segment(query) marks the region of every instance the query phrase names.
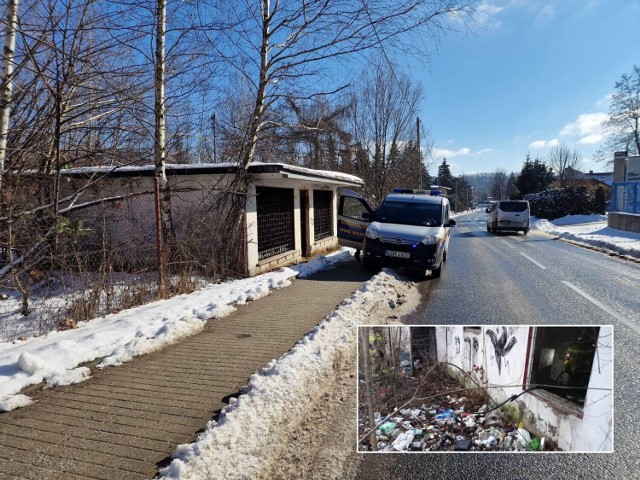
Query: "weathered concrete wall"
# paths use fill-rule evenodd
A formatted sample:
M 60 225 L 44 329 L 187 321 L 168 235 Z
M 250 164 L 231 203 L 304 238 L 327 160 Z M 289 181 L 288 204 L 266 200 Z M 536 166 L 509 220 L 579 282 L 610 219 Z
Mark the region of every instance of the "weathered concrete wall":
M 608 226 L 615 229 L 632 232 L 640 233 L 640 215 L 628 213 L 619 213 L 609 212 L 608 217 Z
M 507 403 L 503 408 L 517 421 L 522 421 L 525 428 L 540 437 L 544 436 L 557 444 L 562 450 L 581 451 L 612 451 L 612 410 L 613 367 L 612 326 L 601 326 L 599 336 L 596 357 L 593 365 L 584 407 L 580 408 L 547 391 L 535 390 L 525 393 L 515 401 Z M 489 394 L 498 403 L 524 391 L 524 385 L 528 386 L 531 368 L 526 360 L 531 358 L 534 327 L 526 326 L 493 326 L 472 328 L 461 326 L 436 327 L 438 360 L 453 363 L 474 377 L 476 381 L 488 387 Z M 455 367 L 449 369 L 453 374 L 457 374 Z
M 491 395 L 504 400 L 514 394 L 521 392 L 524 379 L 528 345 L 529 327 L 501 326 L 482 327 L 483 335 L 487 344 L 485 353 L 486 375 L 489 384 L 498 386 L 489 390 Z
M 560 402 L 555 401 L 553 394 L 543 391 L 538 391 L 533 395 L 523 395 L 523 402 L 526 408 L 523 422 L 528 428 L 537 433 L 549 432 L 560 448 L 573 451 L 613 451 L 612 403 L 613 357 L 613 330 L 611 326 L 600 326 L 596 358 L 593 364 L 585 403 L 581 411 L 565 406 Z
M 323 183 L 289 179 L 267 174 L 255 178 L 249 188 L 246 204 L 245 226 L 246 230 L 246 268 L 249 275 L 254 275 L 302 260 L 303 242 L 307 242 L 312 254 L 337 248 L 338 242 L 336 235 L 337 207 L 337 186 L 329 186 Z M 86 191 L 81 200 L 85 201 L 144 192 L 149 193 L 82 210 L 75 215 L 84 218 L 106 232 L 106 236 L 112 245 L 122 245 L 123 262 L 154 263 L 156 254 L 155 245 L 155 214 L 154 179 L 150 176 L 134 177 L 106 177 Z M 187 238 L 199 251 L 204 252 L 216 230 L 215 222 L 224 219 L 223 212 L 217 211 L 215 202 L 216 192 L 224 191 L 233 180 L 233 175 L 168 175 L 172 195 L 172 213 L 177 239 Z M 258 246 L 256 186 L 292 189 L 294 194 L 294 250 L 258 261 Z M 314 220 L 313 189 L 331 191 L 333 195 L 332 205 L 333 227 L 331 236 L 314 242 Z M 301 225 L 300 190 L 309 190 L 309 221 L 307 226 L 308 238 L 302 239 Z M 65 185 L 70 193 L 84 185 L 88 180 L 78 178 L 68 179 Z

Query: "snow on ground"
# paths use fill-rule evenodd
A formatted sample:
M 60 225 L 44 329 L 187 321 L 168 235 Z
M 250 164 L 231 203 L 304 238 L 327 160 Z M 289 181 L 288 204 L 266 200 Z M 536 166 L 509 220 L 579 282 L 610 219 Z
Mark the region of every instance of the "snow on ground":
M 410 282 L 403 281 L 391 271 L 385 269 L 366 283 L 297 344 L 290 352 L 269 364 L 259 373 L 252 375 L 244 394 L 235 399 L 224 409 L 217 423 L 212 421 L 194 443 L 179 446 L 173 454 L 173 462 L 161 471 L 161 478 L 167 480 L 226 479 L 260 479 L 268 475 L 271 457 L 286 442 L 291 430 L 296 428 L 334 374 L 335 365 L 354 360 L 356 348 L 356 325 L 373 322 L 369 317 L 373 311 L 374 323 L 383 323 L 388 313 L 402 303 L 405 311 L 416 307 L 420 296 Z M 400 298 L 409 300 L 400 303 Z
M 202 330 L 207 320 L 224 317 L 235 311 L 234 304 L 244 304 L 268 295 L 270 290 L 286 287 L 295 276 L 304 277 L 321 270 L 352 259 L 352 250 L 344 248 L 326 256 L 320 255 L 308 262 L 254 277 L 209 286 L 189 294 L 173 297 L 84 322 L 80 322 L 76 329 L 52 332 L 44 336 L 27 338 L 10 342 L 0 342 L 0 411 L 7 411 L 29 404 L 29 396 L 19 394 L 23 388 L 45 382 L 47 386 L 61 386 L 79 382 L 89 378 L 90 372 L 88 368 L 78 366 L 101 358 L 98 368 L 122 364 L 137 356 L 152 352 Z
M 225 409 L 216 423 L 211 421 L 206 431 L 192 444 L 179 446 L 173 455 L 174 461 L 161 472 L 165 479 L 232 478 L 259 478 L 274 447 L 290 433 L 281 425 L 297 425 L 316 394 L 330 378 L 335 365 L 355 355 L 355 328 L 372 312 L 384 316 L 385 309 L 395 308 L 400 297 L 415 289 L 386 269 L 374 277 L 296 345 L 290 352 L 252 376 L 242 395 Z M 29 396 L 19 394 L 25 386 L 46 382 L 50 387 L 83 381 L 91 372 L 82 363 L 102 358 L 99 366 L 118 365 L 138 355 L 150 352 L 201 330 L 207 320 L 223 317 L 235 310 L 234 304 L 242 304 L 268 295 L 270 289 L 288 287 L 291 278 L 308 275 L 343 261 L 352 261 L 352 250 L 343 249 L 333 255 L 319 256 L 307 263 L 254 277 L 206 287 L 201 290 L 117 313 L 79 324 L 77 329 L 51 333 L 43 337 L 0 343 L 0 410 L 9 410 L 30 404 Z M 603 217 L 580 216 L 549 221 L 532 218 L 533 228 L 564 238 L 612 250 L 640 258 L 640 235 L 608 228 Z M 418 301 L 416 295 L 409 303 Z
M 588 245 L 613 251 L 619 254 L 640 259 L 640 233 L 628 232 L 614 229 L 607 226 L 607 217 L 602 215 L 571 215 L 550 221 L 531 217 L 531 224 L 533 228 L 559 237 L 559 238 L 573 241 Z

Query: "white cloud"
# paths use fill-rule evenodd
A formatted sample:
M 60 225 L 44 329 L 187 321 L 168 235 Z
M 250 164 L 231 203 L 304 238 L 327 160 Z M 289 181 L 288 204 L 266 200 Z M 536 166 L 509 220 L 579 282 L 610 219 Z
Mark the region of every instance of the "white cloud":
M 432 157 L 443 157 L 448 158 L 460 156 L 468 156 L 471 152 L 470 148 L 465 147 L 455 150 L 446 149 L 442 148 L 434 147 L 432 150 Z
M 544 22 L 552 19 L 555 15 L 555 6 L 552 4 L 548 4 L 543 7 L 538 13 L 535 19 L 539 22 Z
M 588 145 L 592 145 L 602 142 L 605 136 L 602 123 L 609 118 L 608 114 L 600 112 L 580 114 L 575 120 L 565 125 L 559 133 L 558 137 L 575 137 L 569 140 L 577 144 Z M 538 149 L 550 148 L 559 144 L 558 138 L 554 138 L 550 140 L 537 140 L 529 144 L 529 148 Z
M 595 144 L 600 142 L 604 139 L 604 135 L 602 134 L 598 134 L 596 135 L 592 135 L 586 136 L 578 140 L 577 144 Z
M 575 121 L 568 124 L 564 127 L 560 133 L 560 136 L 570 135 L 583 136 L 581 137 L 592 135 L 601 134 L 602 130 L 602 123 L 608 119 L 608 115 L 605 113 L 590 113 L 588 114 L 581 114 Z
M 577 141 L 578 144 L 585 144 L 590 145 L 600 143 L 604 138 L 604 130 L 601 124 L 609 118 L 608 114 L 599 112 L 597 113 L 582 114 L 578 116 L 576 120 L 564 126 L 560 133 L 560 136 L 575 136 L 580 137 Z
M 609 93 L 602 98 L 597 100 L 594 104 L 597 107 L 609 106 L 611 102 L 613 95 L 612 93 Z
M 559 142 L 557 138 L 552 139 L 548 141 L 542 140 L 535 141 L 529 144 L 530 149 L 531 148 L 538 149 L 547 148 L 555 146 L 559 144 Z
M 498 5 L 487 0 L 482 0 L 475 8 L 475 19 L 482 28 L 499 28 L 503 22 L 496 17 L 500 12 L 504 10 L 504 7 Z
M 474 152 L 470 148 L 466 147 L 461 148 L 457 150 L 450 150 L 452 149 L 434 147 L 431 153 L 433 158 L 441 158 L 439 157 L 449 158 L 466 156 L 475 155 L 481 155 L 492 151 L 492 148 L 485 148 Z
M 543 23 L 551 20 L 556 17 L 556 5 L 551 0 L 481 0 L 475 5 L 474 10 L 473 19 L 481 27 L 487 29 L 497 29 L 501 27 L 508 13 L 517 10 L 525 11 L 538 23 Z

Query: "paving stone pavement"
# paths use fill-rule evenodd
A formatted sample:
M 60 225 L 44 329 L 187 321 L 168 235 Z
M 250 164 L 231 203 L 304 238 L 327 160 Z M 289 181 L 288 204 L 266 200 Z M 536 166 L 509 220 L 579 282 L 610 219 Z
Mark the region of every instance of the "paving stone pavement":
M 0 414 L 0 479 L 99 479 L 108 480 L 153 478 L 178 444 L 192 442 L 207 423 L 246 382 L 251 375 L 292 348 L 294 344 L 370 277 L 355 260 L 305 279 L 295 280 L 289 287 L 271 292 L 269 296 L 243 306 L 226 318 L 209 321 L 202 332 L 157 352 L 140 357 L 122 366 L 92 371 L 93 378 L 80 384 L 54 389 L 28 392 L 37 401 L 30 406 Z

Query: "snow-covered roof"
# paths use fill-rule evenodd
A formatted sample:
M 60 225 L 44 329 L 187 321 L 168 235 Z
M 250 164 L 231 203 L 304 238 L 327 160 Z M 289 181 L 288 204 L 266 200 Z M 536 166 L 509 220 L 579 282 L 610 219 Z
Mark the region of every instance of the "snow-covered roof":
M 255 162 L 250 164 L 248 172 L 255 175 L 266 174 L 282 174 L 282 178 L 288 178 L 312 181 L 320 181 L 347 186 L 364 186 L 364 181 L 356 176 L 340 172 L 325 170 L 317 170 L 281 163 L 271 163 Z M 97 174 L 113 177 L 151 176 L 155 170 L 155 165 L 144 165 L 142 166 L 109 166 L 81 167 L 64 170 L 60 174 L 71 177 L 84 177 Z M 241 168 L 238 164 L 230 163 L 217 163 L 213 164 L 167 164 L 165 168 L 168 175 L 192 175 L 231 174 L 235 173 Z
M 570 170 L 574 178 L 584 180 L 595 180 L 608 186 L 612 186 L 614 177 L 614 172 L 595 172 L 591 171 L 587 172 L 582 172 L 568 167 L 567 170 Z

